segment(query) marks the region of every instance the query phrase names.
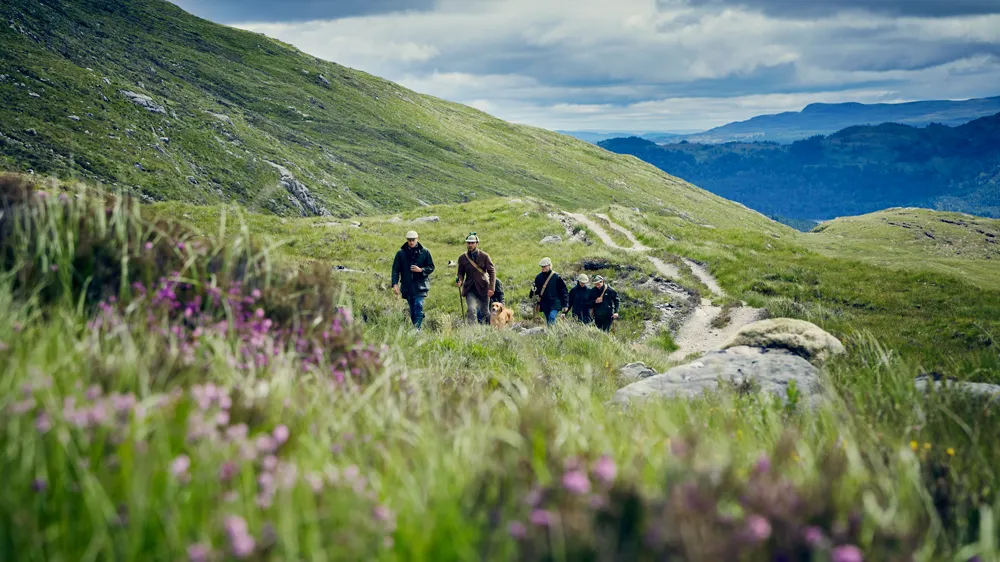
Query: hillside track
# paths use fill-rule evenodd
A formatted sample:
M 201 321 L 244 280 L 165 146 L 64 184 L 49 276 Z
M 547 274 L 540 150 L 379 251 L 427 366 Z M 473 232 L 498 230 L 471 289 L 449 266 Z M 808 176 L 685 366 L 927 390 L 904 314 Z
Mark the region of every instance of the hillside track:
M 764 318 L 766 314 L 766 310 L 743 306 L 734 308 L 729 311 L 729 321 L 721 328 L 714 327 L 713 323 L 724 311 L 723 307 L 713 305 L 710 299 L 702 298 L 696 306 L 691 307 L 690 312 L 681 324 L 673 338 L 679 348 L 670 354 L 669 359 L 680 361 L 692 355 L 697 355 L 721 347 L 743 327 Z M 632 243 L 632 247 L 624 247 L 616 243 L 601 224 L 582 214 L 564 212 L 565 215 L 585 226 L 608 247 L 632 253 L 644 253 L 652 250 L 640 242 L 630 230 L 613 222 L 607 215 L 600 214 L 594 215 L 608 222 L 611 228 L 623 235 Z M 693 275 L 712 291 L 714 297 L 726 297 L 725 292 L 707 268 L 686 257 L 681 257 L 683 263 L 691 269 Z M 681 272 L 679 268 L 654 256 L 646 255 L 659 273 L 674 281 L 681 281 Z

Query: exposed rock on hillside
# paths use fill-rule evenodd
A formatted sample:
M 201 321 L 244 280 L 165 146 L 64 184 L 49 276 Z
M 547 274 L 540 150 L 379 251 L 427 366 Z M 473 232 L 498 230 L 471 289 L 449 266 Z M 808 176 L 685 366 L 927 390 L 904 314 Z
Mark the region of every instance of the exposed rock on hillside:
M 119 92 L 119 93 L 130 100 L 133 103 L 154 113 L 167 114 L 165 107 L 153 101 L 151 97 L 131 91 L 123 90 Z
M 289 170 L 282 166 L 268 161 L 267 163 L 279 171 L 280 175 L 280 183 L 291 195 L 290 201 L 297 207 L 303 216 L 329 216 L 331 213 L 314 198 L 308 188 L 294 177 Z
M 670 369 L 665 373 L 651 376 L 634 368 L 630 371 L 647 375 L 640 380 L 618 390 L 612 399 L 619 404 L 639 401 L 649 398 L 694 398 L 729 385 L 736 389 L 749 391 L 755 389 L 772 393 L 786 400 L 789 385 L 793 382 L 805 401 L 810 403 L 818 400 L 822 390 L 818 369 L 803 358 L 785 350 L 771 350 L 739 346 L 711 352 L 696 361 Z
M 918 390 L 926 391 L 933 386 L 936 391 L 946 390 L 966 394 L 971 396 L 991 399 L 996 400 L 1000 400 L 1000 385 L 994 384 L 957 381 L 948 381 L 934 380 L 925 374 L 916 379 L 915 385 Z
M 548 244 L 560 243 L 562 240 L 561 236 L 555 235 L 547 236 L 540 240 L 539 244 L 545 245 Z

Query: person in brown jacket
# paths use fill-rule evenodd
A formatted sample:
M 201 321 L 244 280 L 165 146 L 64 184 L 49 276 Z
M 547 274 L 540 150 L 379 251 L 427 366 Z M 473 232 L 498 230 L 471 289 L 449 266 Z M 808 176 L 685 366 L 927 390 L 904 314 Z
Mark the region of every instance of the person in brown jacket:
M 468 323 L 478 322 L 482 324 L 488 324 L 490 319 L 489 302 L 495 291 L 496 275 L 495 267 L 489 255 L 478 249 L 479 239 L 476 233 L 470 233 L 466 240 L 467 252 L 458 257 L 456 284 L 466 300 L 467 309 L 466 318 Z

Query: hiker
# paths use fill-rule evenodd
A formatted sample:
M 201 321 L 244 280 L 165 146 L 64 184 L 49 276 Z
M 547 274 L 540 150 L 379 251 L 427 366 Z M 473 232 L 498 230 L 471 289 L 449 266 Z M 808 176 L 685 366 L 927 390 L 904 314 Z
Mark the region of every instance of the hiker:
M 594 320 L 591 314 L 589 278 L 586 274 L 579 274 L 576 285 L 569 291 L 567 305 L 564 310 L 567 314 L 571 313 L 577 320 L 585 324 L 591 323 Z
M 589 299 L 595 324 L 600 329 L 604 331 L 609 331 L 614 320 L 618 318 L 620 305 L 619 297 L 616 291 L 608 286 L 602 276 L 598 275 L 594 277 L 594 287 L 590 290 Z
M 495 267 L 489 255 L 478 248 L 480 241 L 476 233 L 471 233 L 466 239 L 467 251 L 458 258 L 456 284 L 465 300 L 467 307 L 466 319 L 469 323 L 478 322 L 482 324 L 489 324 L 490 309 L 489 305 L 490 299 L 495 294 L 496 278 Z
M 430 252 L 420 244 L 417 231 L 410 231 L 405 234 L 406 241 L 396 254 L 392 266 L 392 283 L 393 291 L 407 301 L 409 308 L 411 322 L 420 331 L 424 317 L 424 301 L 429 291 L 428 277 L 433 273 L 435 266 Z
M 559 312 L 567 306 L 568 301 L 566 285 L 560 276 L 552 270 L 552 262 L 550 258 L 546 257 L 539 262 L 542 271 L 536 276 L 533 287 L 529 295 L 529 299 L 537 296 L 538 300 L 535 306 L 535 311 L 543 313 L 549 326 L 555 323 Z

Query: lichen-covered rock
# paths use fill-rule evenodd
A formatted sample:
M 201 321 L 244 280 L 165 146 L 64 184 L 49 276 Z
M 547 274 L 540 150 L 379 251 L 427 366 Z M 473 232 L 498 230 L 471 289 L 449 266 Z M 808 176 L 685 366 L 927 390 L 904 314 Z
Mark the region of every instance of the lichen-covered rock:
M 165 107 L 153 101 L 151 97 L 131 91 L 123 90 L 118 92 L 133 103 L 154 113 L 167 114 Z
M 308 188 L 294 177 L 289 170 L 278 164 L 267 161 L 267 163 L 279 171 L 280 175 L 280 183 L 290 194 L 289 201 L 294 206 L 300 210 L 300 214 L 304 216 L 308 215 L 319 216 L 329 216 L 330 212 L 317 201 L 312 195 Z
M 633 362 L 635 363 L 630 363 L 619 369 L 619 373 L 622 378 L 629 381 L 638 381 L 658 374 L 655 370 L 640 362 Z
M 925 375 L 916 378 L 915 384 L 916 388 L 925 392 L 932 387 L 937 391 L 949 391 L 964 394 L 975 397 L 996 400 L 1000 400 L 1000 385 L 994 384 L 959 381 L 947 381 L 937 380 Z
M 330 80 L 325 77 L 324 75 L 320 74 L 318 77 L 319 82 L 324 86 L 328 88 L 332 85 L 331 84 Z
M 786 350 L 777 349 L 769 350 L 740 346 L 721 351 L 713 351 L 693 362 L 673 368 L 664 373 L 643 378 L 618 390 L 613 397 L 614 402 L 621 404 L 633 403 L 652 398 L 696 398 L 706 393 L 730 386 L 734 388 L 754 388 L 762 392 L 770 392 L 786 401 L 789 387 L 793 380 L 804 404 L 816 404 L 823 392 L 818 368 L 805 359 Z
M 559 243 L 562 242 L 562 238 L 557 235 L 550 235 L 552 236 L 547 236 L 542 239 L 539 243 L 544 245 L 547 244 Z
M 776 318 L 758 321 L 744 327 L 722 346 L 722 350 L 738 346 L 746 346 L 767 349 L 785 349 L 816 364 L 820 364 L 837 355 L 845 353 L 844 345 L 833 336 L 810 322 L 788 318 Z

